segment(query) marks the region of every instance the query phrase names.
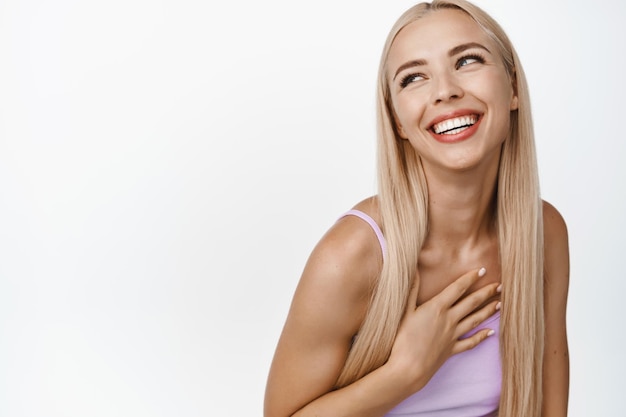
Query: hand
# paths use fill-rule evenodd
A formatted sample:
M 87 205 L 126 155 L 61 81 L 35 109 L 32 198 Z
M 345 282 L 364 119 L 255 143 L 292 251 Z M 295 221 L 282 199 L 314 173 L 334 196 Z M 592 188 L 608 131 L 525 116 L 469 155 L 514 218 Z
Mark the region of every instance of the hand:
M 422 305 L 416 307 L 418 290 L 417 286 L 411 289 L 406 310 L 397 334 L 388 363 L 397 365 L 405 375 L 409 375 L 411 384 L 415 385 L 416 390 L 421 389 L 450 356 L 473 348 L 493 333 L 492 329 L 483 329 L 468 338 L 458 339 L 463 335 L 469 332 L 497 311 L 500 305 L 498 301 L 487 302 L 489 299 L 497 295 L 500 291 L 497 283 L 487 285 L 468 294 L 467 290 L 487 272 L 482 268 L 464 274 L 448 286 L 440 293 Z

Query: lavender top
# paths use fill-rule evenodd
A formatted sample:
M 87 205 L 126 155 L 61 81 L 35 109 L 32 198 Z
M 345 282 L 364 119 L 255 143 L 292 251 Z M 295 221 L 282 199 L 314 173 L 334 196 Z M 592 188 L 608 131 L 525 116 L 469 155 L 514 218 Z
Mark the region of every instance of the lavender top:
M 501 367 L 499 349 L 499 332 L 500 313 L 499 311 L 463 337 L 468 337 L 482 329 L 489 328 L 494 330 L 495 334 L 479 344 L 476 348 L 451 356 L 431 379 L 426 386 L 406 399 L 389 412 L 386 417 L 402 416 L 409 417 L 480 417 L 492 415 L 497 415 L 501 389 Z M 354 215 L 366 221 L 373 229 L 379 241 L 384 259 L 386 255 L 386 242 L 380 228 L 370 216 L 358 210 L 350 210 L 344 215 Z

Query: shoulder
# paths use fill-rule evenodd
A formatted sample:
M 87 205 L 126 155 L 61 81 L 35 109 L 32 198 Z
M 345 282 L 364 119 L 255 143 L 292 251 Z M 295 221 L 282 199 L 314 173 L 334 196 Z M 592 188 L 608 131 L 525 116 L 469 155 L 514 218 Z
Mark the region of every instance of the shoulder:
M 277 415 L 291 415 L 310 401 L 332 390 L 342 368 L 354 337 L 364 320 L 374 286 L 382 266 L 382 255 L 376 236 L 366 222 L 354 216 L 347 216 L 339 219 L 321 239 L 312 252 L 307 262 L 295 292 L 286 322 L 278 344 L 271 368 L 266 391 L 266 409 Z M 374 199 L 367 199 L 353 207 L 362 211 L 377 220 Z
M 567 227 L 565 221 L 559 211 L 550 203 L 544 200 L 542 203 L 543 209 L 544 231 L 546 238 L 555 239 L 567 239 Z
M 560 213 L 554 206 L 543 200 L 543 217 L 544 239 L 544 260 L 546 267 L 546 272 L 549 272 L 560 264 L 564 268 L 566 262 L 569 269 L 568 242 L 568 231 L 565 221 Z
M 380 265 L 382 263 L 383 257 L 384 236 L 382 236 L 380 214 L 376 196 L 361 201 L 352 208 L 352 214 L 359 214 L 357 215 L 346 215 L 339 219 L 335 226 L 339 234 L 348 241 L 353 244 L 351 248 L 362 255 L 364 255 L 369 259 L 377 260 Z M 380 234 L 380 241 L 377 234 Z
M 544 274 L 546 301 L 556 298 L 563 302 L 567 294 L 569 283 L 569 254 L 568 233 L 566 223 L 562 216 L 556 208 L 544 200 L 543 205 L 544 245 Z
M 295 293 L 290 316 L 297 318 L 299 322 L 326 329 L 326 335 L 349 340 L 358 330 L 365 316 L 374 287 L 382 267 L 382 255 L 379 243 L 370 226 L 363 220 L 354 216 L 346 216 L 339 219 L 320 240 L 312 252 L 306 264 Z M 357 204 L 354 208 L 362 211 L 377 220 L 375 199 L 367 199 Z
M 379 273 L 382 266 L 382 251 L 377 238 L 370 225 L 362 219 L 351 215 L 340 217 L 318 243 L 311 254 L 302 277 L 303 282 L 313 278 L 318 285 L 328 286 L 328 289 L 345 291 L 362 296 L 370 290 Z M 375 197 L 371 197 L 356 204 L 353 209 L 363 212 L 379 224 L 378 208 Z

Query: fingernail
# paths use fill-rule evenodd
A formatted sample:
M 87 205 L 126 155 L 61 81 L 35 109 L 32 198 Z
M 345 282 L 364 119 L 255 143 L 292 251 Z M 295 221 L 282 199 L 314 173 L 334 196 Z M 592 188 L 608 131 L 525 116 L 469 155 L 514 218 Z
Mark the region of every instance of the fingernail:
M 496 310 L 500 310 L 501 306 L 501 302 L 498 302 L 495 307 Z
M 502 284 L 501 284 L 497 287 L 496 291 L 499 293 L 502 291 Z
M 486 270 L 483 266 L 478 272 L 478 276 L 481 277 L 482 277 L 486 274 Z
M 495 334 L 495 331 L 493 330 L 489 330 L 489 333 L 488 331 L 487 336 L 491 336 Z

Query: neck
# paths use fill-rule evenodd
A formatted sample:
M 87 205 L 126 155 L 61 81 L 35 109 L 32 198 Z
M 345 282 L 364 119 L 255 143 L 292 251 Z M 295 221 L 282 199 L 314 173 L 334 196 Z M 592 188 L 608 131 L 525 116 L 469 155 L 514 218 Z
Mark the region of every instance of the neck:
M 495 232 L 493 222 L 495 211 L 495 196 L 498 168 L 498 164 L 489 164 L 490 166 L 477 168 L 469 172 L 442 172 L 424 167 L 428 183 L 429 195 L 429 231 L 425 246 L 440 245 L 457 249 L 472 248 L 485 239 L 493 237 Z

